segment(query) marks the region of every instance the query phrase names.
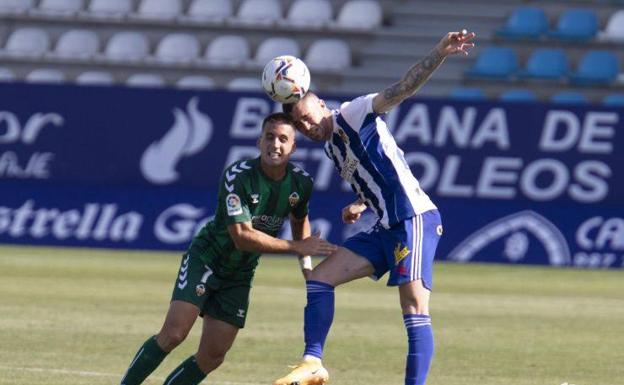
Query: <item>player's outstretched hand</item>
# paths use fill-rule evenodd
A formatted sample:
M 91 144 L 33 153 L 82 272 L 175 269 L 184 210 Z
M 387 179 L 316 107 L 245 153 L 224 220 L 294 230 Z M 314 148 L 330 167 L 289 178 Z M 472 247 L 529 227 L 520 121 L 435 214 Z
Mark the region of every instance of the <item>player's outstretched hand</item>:
M 298 241 L 294 241 L 294 245 L 296 253 L 300 255 L 323 256 L 328 256 L 337 250 L 337 246 L 324 240 L 320 238 L 320 234 L 316 233 L 316 234 Z
M 439 53 L 444 56 L 455 54 L 459 54 L 468 55 L 470 49 L 476 45 L 473 40 L 477 35 L 473 32 L 469 32 L 465 29 L 459 32 L 450 32 L 446 34 L 438 44 L 437 48 Z
M 342 219 L 345 224 L 352 224 L 359 220 L 362 214 L 366 209 L 366 205 L 358 201 L 353 203 L 352 203 L 342 209 Z

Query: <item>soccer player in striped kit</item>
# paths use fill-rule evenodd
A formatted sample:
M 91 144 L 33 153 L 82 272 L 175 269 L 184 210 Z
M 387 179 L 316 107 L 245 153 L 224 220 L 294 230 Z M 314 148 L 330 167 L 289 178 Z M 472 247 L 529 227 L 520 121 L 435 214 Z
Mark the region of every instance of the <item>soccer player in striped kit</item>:
M 337 252 L 324 260 L 309 274 L 307 282 L 307 304 L 304 314 L 305 347 L 303 361 L 288 375 L 275 381 L 274 385 L 319 385 L 327 382 L 329 376 L 321 361 L 324 343 L 333 319 L 334 307 L 334 287 L 359 278 L 370 276 L 379 278 L 389 271 L 388 286 L 398 286 L 401 306 L 408 339 L 405 385 L 424 385 L 433 355 L 434 345 L 429 308 L 430 292 L 432 288 L 432 267 L 436 248 L 442 232 L 441 218 L 435 205 L 421 188 L 412 173 L 381 115 L 415 93 L 448 56 L 454 54 L 466 54 L 473 47 L 475 34 L 464 31 L 446 34 L 429 54 L 409 69 L 402 79 L 379 93 L 362 96 L 344 104 L 337 110 L 329 110 L 323 101 L 311 92 L 295 104 L 284 105 L 284 110 L 297 121 L 297 130 L 314 141 L 325 142 L 325 153 L 332 159 L 342 178 L 349 182 L 358 196 L 357 200 L 343 209 L 342 218 L 346 224 L 355 223 L 366 209 L 370 209 L 378 216 L 378 223 L 372 228 L 347 239 Z

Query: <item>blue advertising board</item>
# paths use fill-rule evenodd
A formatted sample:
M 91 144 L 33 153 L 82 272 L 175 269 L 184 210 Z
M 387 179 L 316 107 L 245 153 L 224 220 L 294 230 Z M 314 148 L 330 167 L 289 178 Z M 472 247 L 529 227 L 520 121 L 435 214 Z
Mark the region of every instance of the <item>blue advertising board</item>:
M 264 116 L 281 108 L 261 94 L 196 91 L 7 84 L 0 86 L 0 237 L 2 243 L 150 249 L 184 250 L 194 234 L 214 212 L 218 182 L 225 167 L 236 160 L 258 156 L 255 145 Z M 623 146 L 624 111 L 597 106 L 581 107 L 541 104 L 506 104 L 420 99 L 410 99 L 384 117 L 412 170 L 441 211 L 445 232 L 436 258 L 464 262 L 471 261 L 589 267 L 620 267 L 624 266 L 624 155 L 616 150 Z M 301 137 L 291 160 L 315 177 L 315 189 L 310 206 L 313 225 L 335 243 L 374 224 L 375 219 L 369 212 L 356 225 L 342 225 L 339 210 L 355 198 L 350 189 L 340 179 L 321 146 Z M 328 105 L 336 106 L 349 97 L 328 97 Z

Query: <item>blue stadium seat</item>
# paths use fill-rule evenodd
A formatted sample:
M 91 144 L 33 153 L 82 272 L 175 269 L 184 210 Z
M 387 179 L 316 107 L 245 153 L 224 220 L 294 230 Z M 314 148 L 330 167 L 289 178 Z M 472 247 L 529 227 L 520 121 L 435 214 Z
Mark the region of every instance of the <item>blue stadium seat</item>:
M 478 57 L 474 66 L 466 72 L 466 76 L 473 77 L 496 79 L 505 79 L 515 74 L 518 69 L 518 60 L 516 52 L 512 48 L 504 47 L 488 47 Z
M 605 85 L 613 83 L 617 78 L 619 71 L 619 62 L 617 57 L 613 52 L 604 50 L 593 50 L 586 53 L 581 59 L 578 64 L 576 72 L 571 77 L 571 83 L 581 85 Z
M 555 94 L 550 98 L 551 102 L 558 104 L 587 104 L 588 102 L 586 96 L 582 93 L 574 91 L 562 91 Z
M 471 87 L 457 87 L 451 91 L 450 97 L 453 99 L 464 100 L 485 100 L 486 96 L 484 92 L 481 88 Z
M 523 38 L 536 39 L 547 32 L 549 27 L 549 23 L 548 18 L 544 10 L 538 7 L 532 7 L 529 6 L 516 8 L 506 22 L 505 26 L 497 30 L 496 33 L 499 36 L 509 38 Z
M 582 40 L 591 40 L 596 34 L 598 30 L 598 21 L 596 13 L 593 10 L 576 8 L 574 9 L 568 9 L 559 17 L 556 29 L 548 33 L 549 36 L 563 40 L 571 40 L 575 41 Z
M 510 89 L 501 94 L 498 98 L 502 101 L 511 102 L 532 102 L 537 101 L 537 97 L 536 97 L 535 93 L 527 89 Z
M 610 94 L 605 97 L 602 102 L 603 105 L 610 106 L 615 106 L 624 107 L 624 93 L 613 93 L 615 94 Z
M 518 75 L 523 78 L 549 79 L 558 80 L 567 76 L 569 71 L 569 65 L 567 57 L 564 51 L 560 49 L 541 48 L 534 51 L 529 58 L 525 70 L 520 71 Z

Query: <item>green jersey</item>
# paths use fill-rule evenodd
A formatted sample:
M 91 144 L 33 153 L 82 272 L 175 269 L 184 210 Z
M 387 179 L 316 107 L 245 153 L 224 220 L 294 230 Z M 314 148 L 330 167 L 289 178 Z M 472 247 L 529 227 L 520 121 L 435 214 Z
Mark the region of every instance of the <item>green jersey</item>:
M 252 278 L 261 253 L 240 251 L 236 249 L 227 229 L 228 225 L 243 222 L 251 222 L 254 229 L 261 231 L 273 237 L 277 236 L 285 220 L 291 213 L 295 218 L 302 219 L 308 214 L 308 204 L 312 190 L 313 180 L 305 171 L 289 163 L 284 177 L 278 181 L 270 179 L 261 169 L 260 158 L 237 162 L 227 168 L 220 181 L 217 207 L 215 217 L 205 225 L 191 243 L 190 252 L 198 256 L 218 275 L 223 278 L 242 279 Z

